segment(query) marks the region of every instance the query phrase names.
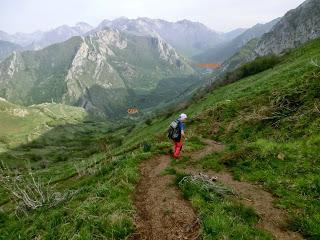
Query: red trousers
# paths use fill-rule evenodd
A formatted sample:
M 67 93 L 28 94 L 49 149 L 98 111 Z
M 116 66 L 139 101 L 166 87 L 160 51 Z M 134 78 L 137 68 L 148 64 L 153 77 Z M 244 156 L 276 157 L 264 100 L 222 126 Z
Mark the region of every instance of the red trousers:
M 173 157 L 176 158 L 178 158 L 182 149 L 183 144 L 182 141 L 176 142 L 174 141 Z

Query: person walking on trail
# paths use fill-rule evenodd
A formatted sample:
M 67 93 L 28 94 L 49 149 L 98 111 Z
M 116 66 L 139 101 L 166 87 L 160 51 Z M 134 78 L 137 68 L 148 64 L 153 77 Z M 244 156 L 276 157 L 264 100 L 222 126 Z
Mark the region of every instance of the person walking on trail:
M 173 158 L 177 159 L 179 156 L 183 146 L 183 140 L 187 139 L 186 138 L 185 133 L 185 124 L 184 124 L 187 119 L 187 115 L 183 113 L 183 114 L 180 115 L 178 119 L 177 119 L 171 123 L 168 132 L 168 138 L 172 140 L 174 144 L 173 151 Z

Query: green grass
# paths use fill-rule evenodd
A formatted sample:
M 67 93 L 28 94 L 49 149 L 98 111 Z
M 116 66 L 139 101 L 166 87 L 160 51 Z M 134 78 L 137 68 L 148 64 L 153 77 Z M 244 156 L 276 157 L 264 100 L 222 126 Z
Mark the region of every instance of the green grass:
M 260 183 L 276 197 L 276 205 L 290 214 L 290 228 L 303 234 L 307 239 L 319 239 L 320 235 L 319 199 L 320 193 L 319 167 L 320 121 L 320 69 L 310 64 L 310 59 L 319 59 L 320 40 L 315 40 L 283 57 L 283 61 L 271 69 L 219 88 L 183 109 L 190 117 L 187 127 L 188 140 L 185 147 L 186 151 L 191 152 L 203 148 L 201 137 L 209 138 L 226 144 L 226 148 L 223 152 L 205 157 L 199 164 L 204 168 L 218 170 L 228 169 L 232 171 L 237 179 Z M 12 167 L 24 173 L 28 171 L 23 162 L 30 164 L 36 177 L 46 182 L 51 178 L 57 183 L 52 185 L 54 191 L 62 192 L 70 190 L 79 191 L 76 195 L 54 207 L 42 207 L 18 218 L 15 214 L 16 203 L 10 201 L 0 208 L 0 236 L 4 239 L 27 239 L 37 238 L 48 239 L 124 239 L 133 232 L 133 208 L 131 195 L 139 178 L 138 167 L 140 162 L 157 154 L 167 154 L 172 146 L 165 133 L 170 122 L 178 116 L 178 112 L 172 111 L 152 118 L 152 122 L 111 128 L 109 124 L 89 121 L 79 115 L 79 118 L 60 117 L 56 118 L 59 107 L 47 112 L 46 108 L 40 111 L 43 118 L 31 114 L 24 118 L 8 118 L 3 122 L 0 143 L 2 150 L 0 158 Z M 220 239 L 224 237 L 232 239 L 270 239 L 271 237 L 254 227 L 259 218 L 253 211 L 239 204 L 230 196 L 222 198 L 204 191 L 199 184 L 188 184 L 182 187 L 183 193 L 200 212 L 202 220 L 203 238 L 208 239 Z M 44 126 L 30 142 L 24 140 L 36 126 Z M 8 199 L 11 194 L 0 187 L 1 199 Z M 75 165 L 82 167 L 84 175 L 77 177 Z M 173 168 L 169 168 L 162 174 L 176 174 Z M 189 158 L 182 158 L 182 164 L 188 165 Z M 26 127 L 21 123 L 27 122 Z
M 287 210 L 292 218 L 291 228 L 300 232 L 311 239 L 316 239 L 320 237 L 320 220 L 317 213 L 320 209 L 318 181 L 320 171 L 319 164 L 319 153 L 320 119 L 316 107 L 320 102 L 320 70 L 310 64 L 310 59 L 319 57 L 317 50 L 319 46 L 319 39 L 287 56 L 285 63 L 279 65 L 273 69 L 240 81 L 217 90 L 204 101 L 197 105 L 193 105 L 189 111 L 193 112 L 202 111 L 198 116 L 198 122 L 195 128 L 206 136 L 233 145 L 220 159 L 220 163 L 232 169 L 236 177 L 240 179 L 263 183 L 266 188 L 279 198 L 277 205 Z M 208 131 L 211 126 L 207 124 L 213 120 L 218 127 L 214 133 Z M 217 169 L 217 160 L 210 162 L 206 161 L 205 165 L 212 164 L 213 168 Z M 225 95 L 229 101 L 224 100 Z M 280 159 L 283 154 L 284 159 Z
M 235 200 L 235 198 L 230 195 L 221 196 L 214 192 L 206 190 L 201 181 L 180 181 L 187 175 L 180 174 L 176 174 L 176 181 L 182 190 L 184 197 L 190 200 L 192 204 L 196 209 L 200 217 L 202 225 L 202 239 L 236 239 L 234 240 L 242 239 L 273 239 L 270 235 L 255 227 L 258 222 L 259 218 L 253 209 L 246 207 Z
M 221 155 L 222 157 L 224 153 L 212 153 L 214 154 L 210 154 L 201 159 L 200 163 L 197 164 L 200 165 L 201 168 L 209 170 L 213 170 L 218 172 L 226 169 L 225 168 L 221 163 L 220 161 Z
M 53 192 L 77 191 L 75 195 L 65 201 L 51 207 L 46 206 L 33 210 L 27 210 L 27 215 L 15 210 L 17 205 L 13 202 L 6 203 L 0 210 L 0 233 L 1 239 L 28 239 L 32 238 L 53 239 L 125 239 L 134 231 L 133 220 L 134 209 L 131 198 L 135 185 L 139 180 L 138 167 L 140 162 L 156 154 L 167 154 L 172 145 L 161 135 L 158 140 L 151 136 L 154 140 L 150 141 L 143 138 L 131 144 L 127 144 L 128 139 L 123 137 L 137 132 L 140 128 L 129 126 L 116 129 L 111 129 L 105 124 L 93 122 L 81 122 L 74 124 L 58 125 L 32 142 L 9 150 L 6 154 L 0 155 L 3 159 L 8 154 L 16 153 L 20 162 L 24 159 L 31 161 L 33 172 L 37 178 L 44 182 L 52 180 L 57 182 L 51 186 Z M 186 150 L 191 152 L 203 148 L 204 144 L 198 136 L 189 136 Z M 45 168 L 37 167 L 38 162 L 44 158 L 48 159 L 49 165 Z M 85 171 L 83 176 L 75 176 L 76 170 L 74 165 L 80 166 Z M 2 190 L 1 195 L 5 200 L 10 197 L 10 193 Z M 94 144 L 100 146 L 101 141 L 109 146 L 105 148 L 94 148 Z M 21 164 L 19 170 L 25 172 L 29 170 Z M 93 147 L 96 151 L 85 153 Z M 144 143 L 149 144 L 150 148 L 145 148 Z M 67 156 L 61 159 L 56 156 Z M 12 165 L 15 169 L 19 166 Z M 188 158 L 184 159 L 188 163 Z
M 53 127 L 45 132 L 37 138 L 30 142 L 25 142 L 19 146 L 8 148 L 0 156 L 1 161 L 12 170 L 5 169 L 4 173 L 14 177 L 14 172 L 19 172 L 22 176 L 27 175 L 31 172 L 37 181 L 50 186 L 49 193 L 61 194 L 72 192 L 71 197 L 54 205 L 56 200 L 48 200 L 45 205 L 34 210 L 29 209 L 25 206 L 15 203 L 15 198 L 11 191 L 7 191 L 1 186 L 0 191 L 1 199 L 0 204 L 4 204 L 0 209 L 0 239 L 31 239 L 35 238 L 48 239 L 124 239 L 134 231 L 133 220 L 134 211 L 131 196 L 139 179 L 138 168 L 139 163 L 153 154 L 149 151 L 145 151 L 141 145 L 133 151 L 121 152 L 123 135 L 133 130 L 131 125 L 119 127 L 115 125 L 111 128 L 109 123 L 92 121 L 85 118 L 75 121 L 66 117 L 62 123 L 60 118 L 56 119 L 49 118 Z M 30 185 L 31 179 L 21 185 L 23 189 L 27 189 L 25 185 Z M 54 113 L 52 108 L 52 116 L 60 116 Z M 44 124 L 40 120 L 39 124 Z
M 29 107 L 24 107 L 13 104 L 12 103 L 0 100 L 0 142 L 4 144 L 3 147 L 12 148 L 17 147 L 18 145 L 33 141 L 57 125 L 63 125 L 67 123 L 71 124 L 81 122 L 87 115 L 83 109 L 59 104 L 46 104 L 36 105 Z
M 22 218 L 17 218 L 14 214 L 3 211 L 1 215 L 0 227 L 1 239 L 29 239 L 33 238 L 50 239 L 112 239 L 123 239 L 130 234 L 134 230 L 132 220 L 133 212 L 132 203 L 129 197 L 132 192 L 139 178 L 138 171 L 138 163 L 151 155 L 142 152 L 138 152 L 134 154 L 123 155 L 114 161 L 104 164 L 100 170 L 94 175 L 79 178 L 72 182 L 64 182 L 65 188 L 78 190 L 79 192 L 69 201 L 61 204 L 53 208 L 47 209 L 44 207 L 32 212 L 27 216 L 22 216 Z
M 229 69 L 234 69 L 242 63 L 247 61 L 248 57 L 249 56 L 253 53 L 252 52 L 255 48 L 259 40 L 258 38 L 254 38 L 248 42 L 235 54 L 229 59 L 227 60 L 228 68 Z
M 90 120 L 83 110 L 67 106 L 54 104 L 38 105 L 26 108 L 2 101 L 0 118 L 8 120 L 2 122 L 1 127 L 3 128 L 1 141 L 4 145 L 3 152 L 0 153 L 0 161 L 7 167 L 13 170 L 4 169 L 4 174 L 27 176 L 31 172 L 36 180 L 41 182 L 44 186 L 49 184 L 49 194 L 63 194 L 69 192 L 76 193 L 58 204 L 53 204 L 55 200 L 46 201 L 45 205 L 34 210 L 29 209 L 24 206 L 13 201 L 15 198 L 11 191 L 6 190 L 2 184 L 0 188 L 0 239 L 31 239 L 35 238 L 48 239 L 124 239 L 134 231 L 132 214 L 134 213 L 132 202 L 130 197 L 139 178 L 138 165 L 142 160 L 151 156 L 151 152 L 145 152 L 140 146 L 134 151 L 116 154 L 122 147 L 123 136 L 128 132 L 132 131 L 132 125 L 118 127 L 114 124 L 111 128 L 109 123 Z M 29 114 L 24 117 L 12 115 L 12 109 L 25 109 Z M 31 183 L 31 179 L 24 177 L 24 182 L 19 186 L 25 189 Z M 37 129 L 37 133 L 27 140 Z M 1 183 L 3 179 L 1 174 Z

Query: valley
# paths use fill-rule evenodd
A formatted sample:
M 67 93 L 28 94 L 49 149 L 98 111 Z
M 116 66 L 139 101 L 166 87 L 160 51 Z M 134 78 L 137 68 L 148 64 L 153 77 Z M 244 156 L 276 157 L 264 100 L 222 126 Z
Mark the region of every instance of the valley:
M 201 23 L 187 20 L 170 21 L 145 17 L 104 20 L 95 27 L 83 22 L 71 27 L 66 25 L 46 31 L 41 31 L 30 34 L 8 34 L 0 31 L 0 240 L 15 239 L 139 239 L 147 240 L 178 239 L 244 239 L 271 240 L 320 239 L 320 50 L 319 0 L 307 0 L 281 17 L 249 28 L 238 28 L 227 33 L 215 31 Z M 167 138 L 168 126 L 182 113 L 187 114 L 185 140 L 179 159 L 172 158 L 172 141 Z M 214 70 L 196 66 L 216 66 Z

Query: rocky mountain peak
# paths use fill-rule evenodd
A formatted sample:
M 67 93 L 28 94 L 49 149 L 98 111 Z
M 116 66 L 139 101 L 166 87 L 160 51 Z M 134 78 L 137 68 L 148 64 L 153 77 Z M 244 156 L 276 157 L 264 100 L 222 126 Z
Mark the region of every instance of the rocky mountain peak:
M 285 50 L 295 48 L 304 43 L 308 41 L 316 38 L 320 36 L 320 0 L 307 0 L 297 8 L 288 12 L 273 28 L 270 32 L 264 35 L 260 41 L 255 51 L 258 55 L 279 54 Z

